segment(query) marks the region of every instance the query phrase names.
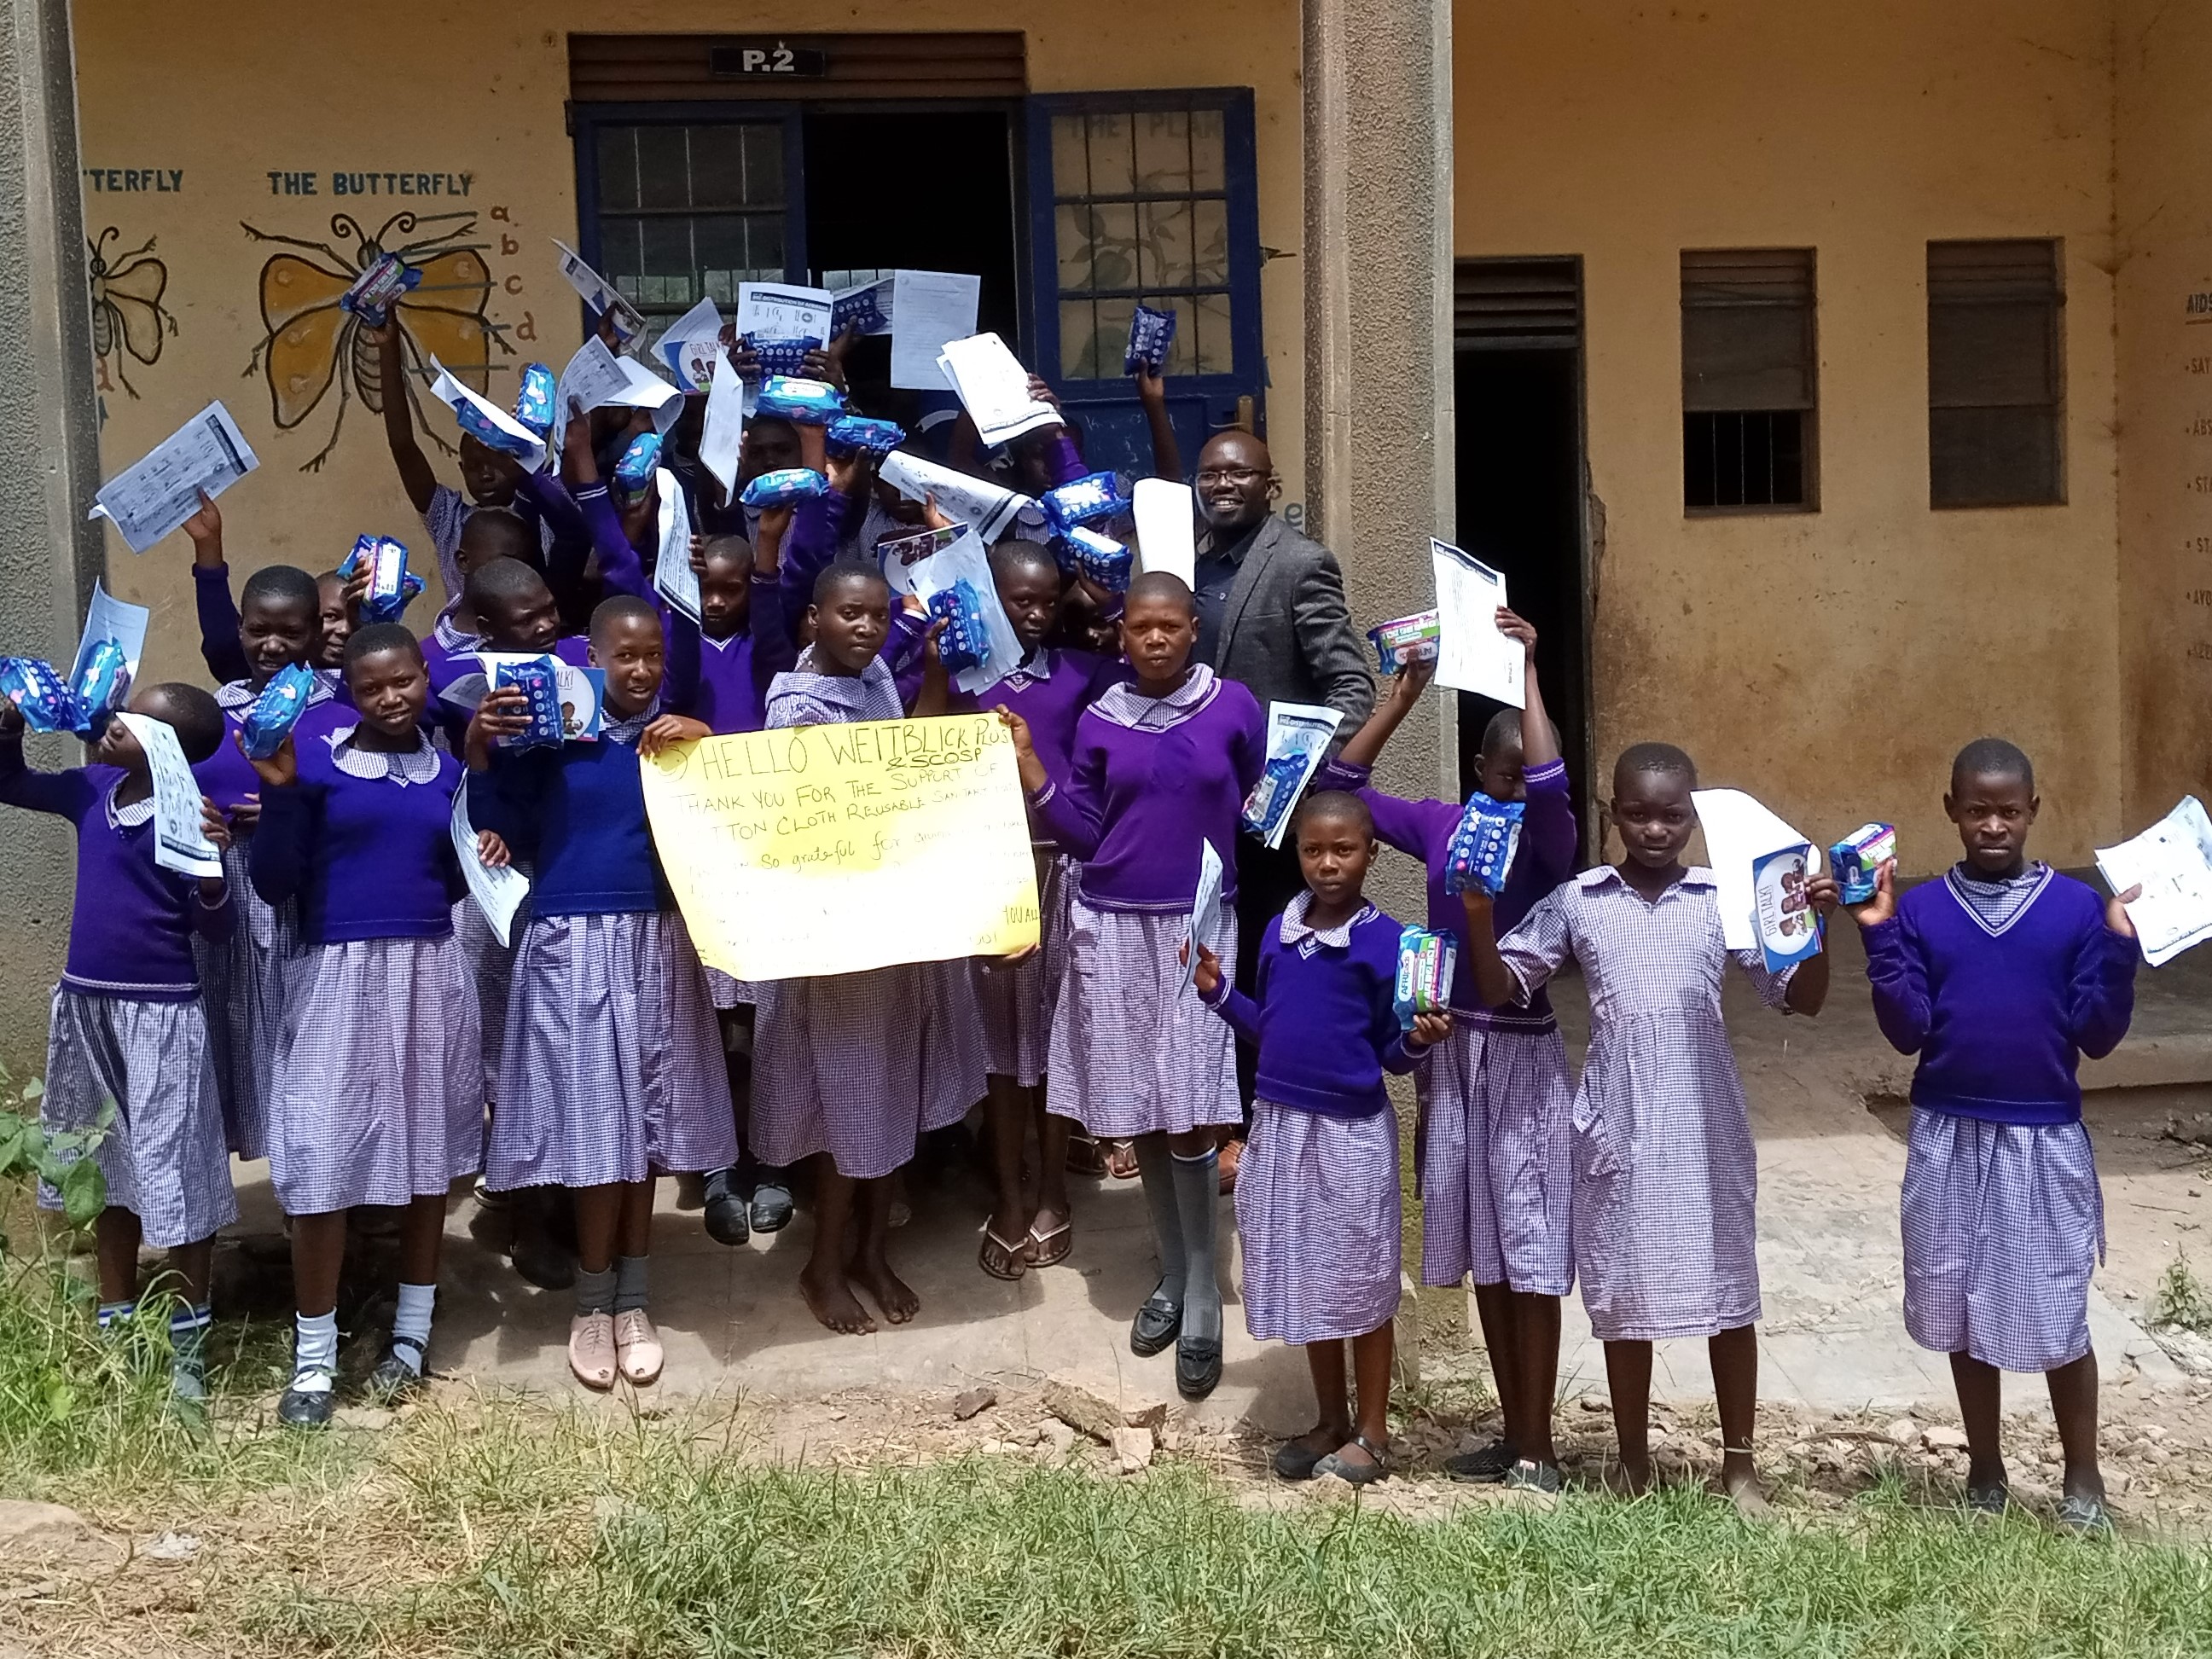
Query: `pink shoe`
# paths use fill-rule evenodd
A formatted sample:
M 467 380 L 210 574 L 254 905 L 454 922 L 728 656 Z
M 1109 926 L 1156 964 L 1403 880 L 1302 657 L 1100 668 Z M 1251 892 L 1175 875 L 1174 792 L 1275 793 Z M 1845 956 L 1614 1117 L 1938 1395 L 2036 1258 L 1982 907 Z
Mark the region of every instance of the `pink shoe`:
M 654 1382 L 661 1374 L 665 1361 L 664 1347 L 653 1324 L 644 1310 L 629 1310 L 614 1315 L 613 1336 L 622 1374 L 635 1386 L 642 1387 Z
M 608 1313 L 578 1315 L 572 1319 L 567 1358 L 574 1376 L 587 1388 L 603 1391 L 612 1388 L 617 1374 L 617 1352 L 615 1319 Z

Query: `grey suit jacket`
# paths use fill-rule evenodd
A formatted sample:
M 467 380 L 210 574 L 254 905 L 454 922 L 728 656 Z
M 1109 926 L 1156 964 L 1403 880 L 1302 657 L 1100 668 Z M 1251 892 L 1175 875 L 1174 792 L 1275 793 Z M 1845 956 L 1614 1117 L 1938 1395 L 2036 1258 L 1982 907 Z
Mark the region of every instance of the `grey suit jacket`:
M 1262 707 L 1273 701 L 1326 704 L 1344 713 L 1340 741 L 1357 729 L 1373 710 L 1374 681 L 1348 610 L 1340 565 L 1332 552 L 1271 514 L 1249 546 L 1225 601 L 1213 668 L 1218 674 L 1244 684 Z

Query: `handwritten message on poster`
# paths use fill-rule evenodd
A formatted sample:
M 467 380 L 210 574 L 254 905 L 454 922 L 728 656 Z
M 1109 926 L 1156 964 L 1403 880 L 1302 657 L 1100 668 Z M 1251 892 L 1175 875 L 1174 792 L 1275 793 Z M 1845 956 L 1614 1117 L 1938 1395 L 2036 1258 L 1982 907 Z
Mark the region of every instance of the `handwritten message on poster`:
M 645 798 L 660 860 L 702 960 L 748 981 L 819 975 L 910 963 L 1009 953 L 1039 942 L 1039 906 L 1023 793 L 1006 728 L 989 714 L 785 729 L 719 736 L 671 749 L 642 767 Z

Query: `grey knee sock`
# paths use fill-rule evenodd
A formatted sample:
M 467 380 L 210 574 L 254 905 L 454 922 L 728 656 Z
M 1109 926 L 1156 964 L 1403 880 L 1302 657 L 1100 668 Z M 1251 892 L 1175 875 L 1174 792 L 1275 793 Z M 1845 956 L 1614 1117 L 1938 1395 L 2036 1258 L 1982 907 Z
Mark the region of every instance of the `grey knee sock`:
M 647 1306 L 648 1256 L 617 1256 L 614 1270 L 616 1281 L 612 1305 L 614 1312 L 641 1310 Z
M 1215 1246 L 1219 1196 L 1218 1152 L 1210 1150 L 1198 1159 L 1172 1155 L 1172 1182 L 1187 1263 L 1182 1334 L 1187 1338 L 1218 1341 L 1221 1336 L 1222 1306 L 1218 1279 Z
M 1141 1182 L 1151 1213 L 1163 1273 L 1158 1294 L 1172 1306 L 1182 1304 L 1187 1268 L 1183 1225 L 1176 1198 L 1171 1157 L 1162 1137 L 1139 1137 L 1135 1142 Z
M 574 1310 L 579 1316 L 608 1313 L 613 1312 L 617 1286 L 617 1269 L 612 1267 L 596 1273 L 577 1269 L 574 1279 Z

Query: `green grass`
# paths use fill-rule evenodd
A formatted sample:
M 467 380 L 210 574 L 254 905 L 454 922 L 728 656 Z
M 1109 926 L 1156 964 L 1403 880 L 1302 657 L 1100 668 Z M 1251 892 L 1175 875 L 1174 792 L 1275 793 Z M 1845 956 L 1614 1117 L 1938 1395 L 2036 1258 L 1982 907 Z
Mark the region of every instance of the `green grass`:
M 2185 1253 L 2178 1250 L 2152 1297 L 2149 1321 L 2154 1325 L 2167 1325 L 2185 1330 L 2212 1334 L 2212 1292 L 2196 1274 Z

